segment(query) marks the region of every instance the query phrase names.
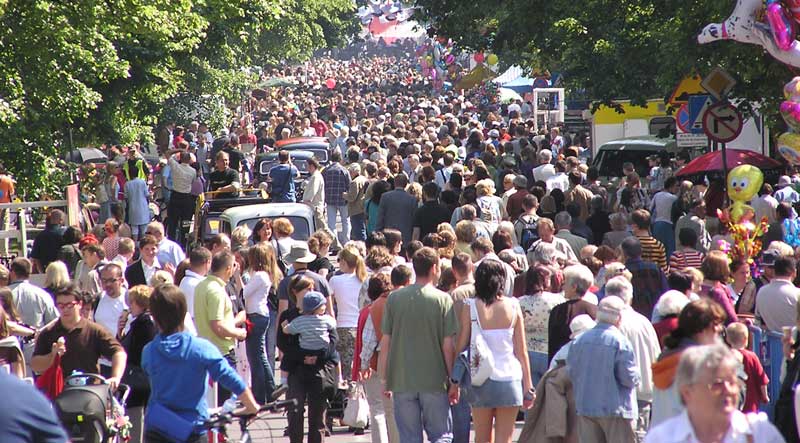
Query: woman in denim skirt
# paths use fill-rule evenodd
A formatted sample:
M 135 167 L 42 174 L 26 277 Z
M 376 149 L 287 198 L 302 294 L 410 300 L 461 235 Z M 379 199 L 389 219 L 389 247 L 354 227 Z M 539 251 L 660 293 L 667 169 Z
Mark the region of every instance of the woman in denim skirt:
M 534 400 L 522 313 L 517 300 L 504 295 L 505 281 L 505 269 L 499 261 L 491 259 L 482 261 L 475 272 L 476 298 L 467 301 L 460 315 L 462 328 L 459 334 L 457 350 L 462 351 L 469 345 L 472 327 L 478 327 L 494 358 L 493 373 L 482 385 L 466 387 L 470 392 L 476 443 L 481 443 L 493 441 L 497 443 L 511 443 L 516 417 L 520 407 L 530 408 Z M 458 399 L 458 385 L 451 387 L 451 401 Z

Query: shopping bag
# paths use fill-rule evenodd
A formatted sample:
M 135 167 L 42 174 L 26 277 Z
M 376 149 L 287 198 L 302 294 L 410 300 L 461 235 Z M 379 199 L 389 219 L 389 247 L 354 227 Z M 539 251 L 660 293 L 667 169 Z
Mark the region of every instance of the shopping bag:
M 362 384 L 357 382 L 352 382 L 350 388 L 348 395 L 347 402 L 342 420 L 342 423 L 353 428 L 358 428 L 362 429 L 367 426 L 369 419 L 369 407 Z
M 63 391 L 64 385 L 64 380 L 63 371 L 60 365 L 61 355 L 57 353 L 53 362 L 49 368 L 39 377 L 37 378 L 35 383 L 36 387 L 42 391 L 50 400 L 54 400 Z

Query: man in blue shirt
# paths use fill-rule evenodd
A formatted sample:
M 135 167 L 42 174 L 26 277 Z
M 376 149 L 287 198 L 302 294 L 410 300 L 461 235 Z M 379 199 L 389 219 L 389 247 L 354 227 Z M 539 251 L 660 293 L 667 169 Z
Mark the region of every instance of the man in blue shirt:
M 279 164 L 270 169 L 269 174 L 272 186 L 271 196 L 273 202 L 288 202 L 292 203 L 296 201 L 294 177 L 299 177 L 299 172 L 290 162 L 289 152 L 285 150 L 281 150 L 278 154 Z
M 9 374 L 0 373 L 0 392 L 9 399 L 15 400 L 0 402 L 0 440 L 4 443 L 66 443 L 68 439 L 49 401 L 33 386 Z
M 635 443 L 634 422 L 638 415 L 635 387 L 640 383 L 640 374 L 631 344 L 618 328 L 622 318 L 621 314 L 626 305 L 619 297 L 605 297 L 599 304 L 597 314 L 597 326 L 583 334 L 572 343 L 567 358 L 567 370 L 573 385 L 578 423 L 579 440 L 583 442 L 614 443 Z

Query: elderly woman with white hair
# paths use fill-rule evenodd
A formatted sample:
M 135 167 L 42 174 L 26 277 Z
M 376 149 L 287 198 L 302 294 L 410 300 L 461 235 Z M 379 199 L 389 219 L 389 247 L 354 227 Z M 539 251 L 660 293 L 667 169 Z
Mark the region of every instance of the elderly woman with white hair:
M 594 319 L 597 312 L 597 297 L 589 291 L 593 281 L 593 273 L 584 265 L 572 265 L 564 269 L 564 276 L 563 293 L 567 301 L 553 308 L 548 319 L 548 357 L 550 361 L 558 350 L 569 341 L 570 332 L 569 325 L 573 318 L 582 314 L 587 314 Z
M 602 245 L 610 246 L 613 249 L 617 249 L 621 244 L 624 239 L 632 235 L 629 229 L 628 219 L 627 215 L 621 212 L 616 212 L 609 216 L 610 225 L 612 230 L 603 235 Z
M 684 351 L 677 368 L 675 382 L 681 401 L 685 408 L 683 412 L 665 421 L 652 429 L 645 438 L 645 443 L 672 443 L 687 442 L 710 443 L 756 442 L 761 443 L 781 443 L 785 441 L 779 432 L 769 421 L 765 414 L 745 414 L 737 409 L 741 386 L 736 373 L 740 364 L 733 352 L 725 346 L 720 344 L 709 345 L 695 346 Z

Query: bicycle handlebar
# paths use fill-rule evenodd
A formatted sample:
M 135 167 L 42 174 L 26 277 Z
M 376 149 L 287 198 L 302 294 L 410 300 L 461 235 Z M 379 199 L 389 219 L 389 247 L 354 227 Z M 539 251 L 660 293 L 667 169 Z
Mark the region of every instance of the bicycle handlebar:
M 231 412 L 225 412 L 213 414 L 203 423 L 202 428 L 206 430 L 219 429 L 226 427 L 229 424 L 233 423 L 234 419 L 238 419 L 245 428 L 247 422 L 261 413 L 271 411 L 276 411 L 284 409 L 295 409 L 298 405 L 297 399 L 290 399 L 263 404 L 255 414 L 235 415 Z

